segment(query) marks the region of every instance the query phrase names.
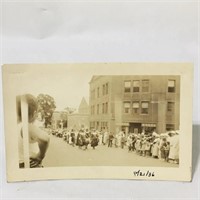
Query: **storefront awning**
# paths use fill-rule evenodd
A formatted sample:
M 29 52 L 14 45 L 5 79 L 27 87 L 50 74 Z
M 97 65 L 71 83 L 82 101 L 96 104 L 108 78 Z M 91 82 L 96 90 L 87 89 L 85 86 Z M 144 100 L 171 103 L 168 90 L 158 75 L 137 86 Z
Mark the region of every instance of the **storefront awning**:
M 129 126 L 129 123 L 116 123 L 116 126 Z
M 142 124 L 142 127 L 156 127 L 156 124 Z

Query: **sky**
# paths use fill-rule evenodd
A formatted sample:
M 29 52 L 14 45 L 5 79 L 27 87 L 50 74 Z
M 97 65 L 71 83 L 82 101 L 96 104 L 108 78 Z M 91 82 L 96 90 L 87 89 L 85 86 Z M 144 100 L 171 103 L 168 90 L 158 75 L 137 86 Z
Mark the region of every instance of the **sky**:
M 26 92 L 30 93 L 36 96 L 42 93 L 43 94 L 47 94 L 53 97 L 56 103 L 56 110 L 61 111 L 65 109 L 63 108 L 70 107 L 78 109 L 80 103 L 83 97 L 85 98 L 88 104 L 89 104 L 89 81 L 91 80 L 92 76 L 92 72 L 84 73 L 79 73 L 75 71 L 71 70 L 70 71 L 66 69 L 64 72 L 64 70 L 58 71 L 60 70 L 52 71 L 50 70 L 45 72 L 43 71 L 35 72 L 34 74 L 30 73 L 25 75 L 23 78 L 23 84 L 25 87 Z

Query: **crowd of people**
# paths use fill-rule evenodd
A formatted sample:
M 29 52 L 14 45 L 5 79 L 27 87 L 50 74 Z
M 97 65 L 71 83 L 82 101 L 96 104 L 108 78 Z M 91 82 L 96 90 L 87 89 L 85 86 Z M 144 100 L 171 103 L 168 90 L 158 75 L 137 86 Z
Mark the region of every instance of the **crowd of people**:
M 142 156 L 151 157 L 156 159 L 160 159 L 167 162 L 172 162 L 178 164 L 179 164 L 179 131 L 168 131 L 170 132 L 158 134 L 154 132 L 153 133 L 145 134 L 144 133 L 135 135 L 134 134 L 130 134 L 127 139 L 127 144 L 129 151 L 135 151 L 138 155 Z
M 86 150 L 88 147 L 89 144 L 94 150 L 97 145 L 98 147 L 99 142 L 99 136 L 98 132 L 94 131 L 90 131 L 87 129 L 80 129 L 79 131 L 73 130 L 75 129 L 67 130 L 57 129 L 52 131 L 52 135 L 54 135 L 61 138 L 65 141 L 70 145 L 74 147 L 74 146 L 78 146 L 81 149 Z
M 83 129 L 78 130 L 70 129 L 72 130 L 62 129 L 58 129 L 56 130 L 52 130 L 52 134 L 63 139 L 65 141 L 72 146 L 77 146 L 81 149 L 86 150 L 90 145 L 94 149 L 99 145 L 103 145 L 109 148 L 116 147 L 114 148 L 128 149 L 128 152 L 135 152 L 138 156 L 151 157 L 155 159 L 159 159 L 163 161 L 176 163 L 177 165 L 179 162 L 179 131 L 169 131 L 165 133 L 158 134 L 155 132 L 151 132 L 147 133 L 143 132 L 138 134 L 132 133 L 125 134 L 123 131 L 119 131 L 119 132 L 115 134 L 111 132 L 105 131 L 107 130 L 102 131 Z

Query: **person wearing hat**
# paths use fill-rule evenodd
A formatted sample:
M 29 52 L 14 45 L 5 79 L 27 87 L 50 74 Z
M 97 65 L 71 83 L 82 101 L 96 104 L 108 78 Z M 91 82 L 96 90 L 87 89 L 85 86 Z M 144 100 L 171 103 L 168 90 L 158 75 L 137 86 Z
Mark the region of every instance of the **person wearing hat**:
M 168 135 L 169 135 L 170 138 L 169 139 L 170 147 L 169 152 L 168 161 L 172 160 L 172 162 L 178 164 L 179 162 L 179 137 L 176 133 L 175 131 L 170 131 Z
M 159 146 L 160 150 L 160 159 L 162 160 L 166 160 L 165 151 L 166 146 L 167 148 L 167 142 L 166 138 L 162 138 L 162 142 L 160 144 L 160 148 Z
M 108 138 L 108 147 L 112 147 L 113 139 L 114 137 L 112 132 L 110 132 Z
M 150 154 L 150 147 L 151 149 L 150 139 L 148 138 L 146 139 L 145 152 L 145 156 L 148 156 L 149 158 Z
M 158 134 L 157 133 L 156 137 L 153 142 L 152 149 L 152 157 L 154 158 L 158 158 L 159 154 L 159 147 L 160 139 Z
M 136 153 L 139 154 L 140 154 L 140 138 L 141 137 L 137 136 L 135 145 Z
M 107 130 L 104 130 L 103 137 L 102 141 L 103 145 L 106 145 L 108 140 L 108 134 Z

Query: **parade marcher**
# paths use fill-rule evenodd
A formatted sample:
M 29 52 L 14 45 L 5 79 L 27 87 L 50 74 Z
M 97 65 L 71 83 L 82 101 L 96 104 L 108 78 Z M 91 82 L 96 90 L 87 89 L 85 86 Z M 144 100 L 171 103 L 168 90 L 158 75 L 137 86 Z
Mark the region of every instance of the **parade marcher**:
M 97 131 L 96 133 L 95 130 L 91 136 L 91 146 L 94 150 L 97 145 L 98 147 L 98 143 L 99 141 Z
M 164 148 L 164 157 L 165 161 L 169 162 L 168 161 L 169 152 L 170 148 L 170 144 L 167 140 L 166 145 Z
M 121 148 L 123 149 L 126 142 L 126 138 L 124 132 L 121 136 Z
M 169 154 L 168 161 L 171 160 L 175 163 L 178 163 L 179 161 L 179 137 L 176 133 L 175 131 L 171 131 L 169 134 L 169 138 L 170 137 L 168 141 L 169 141 L 170 145 L 170 149 Z
M 81 148 L 83 144 L 83 140 L 82 136 L 81 132 L 82 133 L 81 129 L 77 136 L 76 143 L 76 145 L 80 148 Z
M 132 139 L 132 151 L 135 151 L 136 150 L 135 145 L 137 139 L 136 135 L 133 134 Z
M 136 153 L 139 154 L 140 154 L 140 136 L 137 136 L 136 142 L 135 145 Z
M 75 133 L 73 129 L 72 128 L 70 135 L 70 140 L 69 145 L 70 143 L 73 147 L 75 144 Z
M 89 137 L 89 133 L 87 133 L 83 130 L 80 130 L 77 136 L 77 147 L 78 145 L 80 149 L 81 148 L 84 150 L 86 150 L 90 142 Z M 83 148 L 84 147 L 86 148 Z
M 146 139 L 143 137 L 141 141 L 141 155 L 143 156 L 147 155 L 145 153 L 146 142 Z
M 133 143 L 132 136 L 130 133 L 127 139 L 128 152 L 132 151 L 133 147 L 132 148 Z
M 64 131 L 63 134 L 63 140 L 67 142 L 67 131 Z
M 121 132 L 118 132 L 115 137 L 115 147 L 119 147 L 121 144 Z
M 160 146 L 160 156 L 161 160 L 165 160 L 165 150 L 167 146 L 167 141 L 165 137 L 164 139 L 163 137 L 162 142 Z
M 118 144 L 118 140 L 117 136 L 119 135 L 115 134 L 113 141 L 114 140 L 113 142 L 115 147 L 117 148 L 118 146 L 117 142 Z
M 67 140 L 66 140 L 69 145 L 69 143 L 70 131 L 68 129 L 67 133 L 67 137 L 66 135 Z
M 106 145 L 108 140 L 108 132 L 105 130 L 103 134 L 103 145 Z
M 114 139 L 113 133 L 112 135 L 111 131 L 108 137 L 108 147 L 112 147 L 113 137 Z
M 150 150 L 151 148 L 150 139 L 146 139 L 145 152 L 145 156 L 150 156 Z
M 152 157 L 154 158 L 158 158 L 159 154 L 159 144 L 160 140 L 158 135 L 156 135 L 156 137 L 153 142 L 152 147 Z
M 102 145 L 103 141 L 103 135 L 102 131 L 100 131 L 99 136 L 99 145 Z

